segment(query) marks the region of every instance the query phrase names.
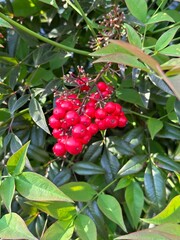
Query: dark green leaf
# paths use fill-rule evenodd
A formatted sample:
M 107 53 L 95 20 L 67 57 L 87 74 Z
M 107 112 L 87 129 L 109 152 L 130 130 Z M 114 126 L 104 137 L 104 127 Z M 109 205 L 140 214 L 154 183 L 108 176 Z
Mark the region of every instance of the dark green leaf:
M 154 217 L 149 219 L 142 218 L 144 219 L 141 219 L 145 222 L 160 225 L 158 224 L 171 223 L 180 223 L 180 195 L 179 195 L 175 197 L 174 197 L 166 207 L 164 210 Z
M 6 108 L 1 108 L 0 111 L 0 122 L 4 122 L 10 118 L 11 116 L 8 109 Z
M 180 101 L 178 100 L 175 101 L 174 110 L 179 120 L 180 123 Z
M 38 239 L 31 234 L 31 233 L 28 229 L 24 221 L 23 220 L 18 214 L 14 213 L 10 213 L 5 215 L 0 219 L 0 238 L 5 239 L 25 239 L 32 240 L 36 240 Z
M 20 108 L 25 104 L 26 104 L 29 99 L 29 94 L 28 96 L 27 94 L 22 96 L 15 102 L 14 103 L 14 104 L 11 109 L 11 114 L 15 114 L 13 113 L 18 110 Z
M 5 178 L 3 182 L 1 183 L 0 188 L 0 195 L 2 199 L 4 204 L 9 212 L 11 212 L 11 206 L 12 200 L 14 196 L 15 188 L 15 182 L 13 177 L 9 176 L 10 177 Z
M 157 211 L 162 210 L 162 209 L 165 205 L 166 198 L 165 187 L 165 180 L 160 171 L 157 167 L 150 163 L 149 164 L 145 170 L 144 179 L 144 183 L 146 194 L 152 205 L 154 209 L 159 210 Z
M 144 168 L 144 163 L 147 158 L 146 155 L 138 155 L 140 156 L 135 156 L 130 159 L 119 171 L 118 174 L 120 176 L 125 176 L 130 175 L 136 173 L 140 171 Z
M 134 17 L 136 17 L 136 18 L 144 23 L 146 22 L 147 14 L 147 4 L 145 0 L 133 0 L 135 1 L 129 0 L 125 0 L 125 2 L 129 10 Z
M 73 200 L 76 201 L 87 202 L 91 200 L 96 193 L 96 192 L 88 183 L 84 182 L 72 182 L 65 184 L 59 188 L 60 190 Z
M 97 159 L 100 157 L 102 150 L 103 146 L 102 141 L 97 141 L 99 142 L 95 142 L 90 145 L 84 155 L 83 160 L 85 161 L 89 161 L 93 162 L 98 160 Z
M 128 155 L 126 156 L 132 155 L 134 154 L 133 147 L 126 141 L 121 139 L 121 138 L 114 136 L 110 137 L 105 139 L 109 139 L 108 150 L 112 152 L 113 154 L 114 150 L 114 149 L 119 153 L 117 154 Z
M 29 112 L 32 118 L 37 125 L 49 134 L 50 134 L 45 118 L 42 108 L 40 104 L 36 99 L 32 97 L 29 105 Z
M 129 184 L 125 191 L 125 197 L 126 203 L 130 213 L 134 228 L 137 228 L 138 224 L 140 220 L 140 218 L 144 204 L 144 195 L 142 190 L 140 186 L 137 182 L 133 181 L 130 185 Z
M 19 193 L 24 197 L 30 200 L 35 201 L 58 201 L 71 202 L 73 201 L 62 192 L 51 182 L 46 178 L 36 173 L 30 172 L 25 172 L 18 176 L 17 176 L 15 180 L 16 184 L 16 188 Z
M 7 163 L 7 168 L 9 173 L 10 173 L 14 176 L 19 175 L 23 170 L 25 165 L 26 159 L 27 150 L 29 145 L 29 142 L 28 142 L 24 145 L 16 152 L 10 157 Z
M 81 214 L 79 214 L 75 220 L 75 229 L 79 237 L 84 240 L 93 240 L 91 239 L 96 240 L 97 238 L 97 232 L 96 227 L 93 221 L 92 220 L 92 219 L 85 215 Z
M 172 159 L 169 158 L 169 157 L 158 154 L 154 156 L 155 162 L 158 167 L 171 171 L 175 171 L 180 172 L 180 163 L 176 162 Z
M 151 137 L 152 141 L 153 140 L 155 136 L 163 127 L 163 122 L 161 120 L 153 118 L 149 118 L 147 122 L 147 124 Z
M 74 230 L 74 226 L 71 219 L 71 221 L 57 221 L 50 226 L 46 231 L 41 239 L 42 240 L 47 240 L 54 239 L 59 240 L 57 239 L 66 240 L 70 240 L 72 236 Z
M 77 174 L 82 175 L 89 175 L 100 174 L 104 174 L 105 172 L 103 168 L 93 163 L 89 162 L 77 162 L 79 163 L 75 163 L 72 168 Z
M 54 177 L 53 182 L 53 184 L 54 182 L 56 186 L 60 186 L 69 181 L 71 177 L 71 172 L 69 168 L 63 168 L 62 171 L 61 171 Z
M 125 232 L 127 231 L 124 222 L 123 218 L 122 213 L 121 207 L 117 200 L 113 196 L 105 194 L 101 194 L 98 198 L 97 202 L 98 206 L 100 209 L 105 215 L 108 218 L 112 221 L 119 225 Z
M 38 0 L 40 1 L 50 5 L 58 9 L 58 6 L 55 0 Z

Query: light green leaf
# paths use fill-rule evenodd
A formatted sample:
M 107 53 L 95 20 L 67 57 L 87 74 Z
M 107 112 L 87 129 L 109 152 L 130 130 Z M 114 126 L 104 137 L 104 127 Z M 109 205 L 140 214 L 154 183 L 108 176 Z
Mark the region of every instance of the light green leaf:
M 46 231 L 41 239 L 42 240 L 47 240 L 54 239 L 59 240 L 57 239 L 64 240 L 70 240 L 72 236 L 74 230 L 74 226 L 72 222 L 73 221 L 57 221 L 49 227 Z
M 154 15 L 150 18 L 149 19 L 146 24 L 148 25 L 151 24 L 158 23 L 164 21 L 174 22 L 173 18 L 172 18 L 166 13 L 160 12 Z
M 133 181 L 126 189 L 125 194 L 125 198 L 127 206 L 129 210 L 129 213 L 131 217 L 134 229 L 135 227 L 136 229 L 140 220 L 140 218 L 144 204 L 144 195 L 142 190 L 139 184 L 138 183 Z
M 161 120 L 153 118 L 149 118 L 147 122 L 147 124 L 151 137 L 152 141 L 153 140 L 155 136 L 163 127 L 163 122 Z
M 87 202 L 91 200 L 92 198 L 96 193 L 96 192 L 91 186 L 91 185 L 85 182 L 72 182 L 65 184 L 59 188 L 59 189 L 73 200 L 76 201 Z
M 81 214 L 79 214 L 75 220 L 75 229 L 80 238 L 84 240 L 96 240 L 97 238 L 97 232 L 95 224 L 91 218 L 85 215 Z
M 9 24 L 9 23 L 4 20 L 5 19 L 0 18 L 0 27 L 11 28 L 13 27 Z
M 105 194 L 101 194 L 98 198 L 97 202 L 98 206 L 102 212 L 103 212 L 105 216 L 118 225 L 123 229 L 123 231 L 127 232 L 125 224 L 123 219 L 121 207 L 117 200 L 113 196 Z
M 35 201 L 58 201 L 71 202 L 73 201 L 62 192 L 50 181 L 46 178 L 36 173 L 30 172 L 25 172 L 15 178 L 16 188 L 17 191 L 24 197 L 30 200 Z
M 115 191 L 122 189 L 126 187 L 130 184 L 132 180 L 129 178 L 123 178 L 121 179 L 120 179 L 114 190 Z
M 50 134 L 45 118 L 42 108 L 40 104 L 36 99 L 32 97 L 29 105 L 29 112 L 32 118 L 37 125 L 49 134 Z
M 128 234 L 128 235 L 121 236 L 117 238 L 115 240 L 122 239 L 140 240 L 179 240 L 180 236 L 180 228 L 178 224 L 173 224 L 167 223 L 169 224 L 163 224 L 159 226 L 152 228 L 143 230 Z
M 26 156 L 28 147 L 30 142 L 28 142 L 25 144 L 16 152 L 10 157 L 7 163 L 7 168 L 9 173 L 10 173 L 14 176 L 18 175 L 23 171 L 26 161 Z
M 178 27 L 175 27 L 171 29 L 170 29 L 161 35 L 159 39 L 157 41 L 155 46 L 155 50 L 158 51 L 159 51 L 163 49 L 171 42 L 175 35 L 177 31 L 180 27 L 180 26 L 176 26 Z
M 165 181 L 164 177 L 161 172 L 157 167 L 150 163 L 149 163 L 145 171 L 144 178 L 144 184 L 147 198 L 150 200 L 151 204 L 154 209 L 159 211 L 160 210 L 165 206 L 166 197 L 165 186 Z
M 133 28 L 129 25 L 125 23 L 124 25 L 127 31 L 128 39 L 129 43 L 130 43 L 140 48 L 142 47 L 142 45 L 140 37 L 137 33 L 134 28 Z
M 40 1 L 50 5 L 58 9 L 58 6 L 55 0 L 38 0 Z
M 9 176 L 10 177 L 5 178 L 3 182 L 1 183 L 0 188 L 0 195 L 2 199 L 4 204 L 9 212 L 11 212 L 11 206 L 12 200 L 14 196 L 15 188 L 15 182 L 13 177 Z
M 61 201 L 55 202 L 56 201 L 41 202 L 37 201 L 39 202 L 32 201 L 27 203 L 35 207 L 43 212 L 44 212 L 49 215 L 56 219 L 60 220 L 61 221 L 68 221 L 75 217 L 76 213 L 77 215 L 76 208 L 72 203 L 66 202 L 59 202 Z
M 166 48 L 158 52 L 160 52 L 160 53 L 165 55 L 179 57 L 180 55 L 180 44 L 176 44 L 169 46 Z
M 25 223 L 21 217 L 18 214 L 14 213 L 10 213 L 5 215 L 0 219 L 0 238 L 3 239 L 24 239 L 33 240 L 37 240 L 37 238 L 33 236 L 29 230 L 28 229 Z
M 180 223 L 180 195 L 179 195 L 175 197 L 174 197 L 166 207 L 164 210 L 154 217 L 149 219 L 142 218 L 144 219 L 141 219 L 145 222 L 160 225 L 158 224 L 171 223 Z
M 129 10 L 134 17 L 136 17 L 136 18 L 144 23 L 146 22 L 147 14 L 147 4 L 145 0 L 125 0 L 125 2 Z
M 138 155 L 133 157 L 119 170 L 118 175 L 123 176 L 125 176 L 136 173 L 143 169 L 144 167 L 144 163 L 146 159 L 146 156 L 144 155 L 139 155 L 138 157 Z

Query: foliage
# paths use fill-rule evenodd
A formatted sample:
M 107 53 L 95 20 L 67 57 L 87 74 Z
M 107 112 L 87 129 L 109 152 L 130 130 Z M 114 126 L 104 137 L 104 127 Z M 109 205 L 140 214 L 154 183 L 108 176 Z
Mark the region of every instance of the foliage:
M 1 179 L 0 190 L 1 203 L 0 238 L 9 239 L 40 239 L 45 240 L 66 239 L 104 239 L 179 239 L 180 233 L 179 203 L 180 191 L 180 128 L 179 124 L 180 116 L 180 58 L 179 31 L 180 27 L 180 1 L 127 0 L 123 1 L 111 0 L 102 1 L 64 0 L 31 0 L 27 1 L 13 0 L 11 1 L 1 1 L 0 10 L 0 132 Z M 93 81 L 103 81 L 114 86 L 112 100 L 121 104 L 128 119 L 127 127 L 110 129 L 100 132 L 93 137 L 80 154 L 73 156 L 68 153 L 64 159 L 53 155 L 52 148 L 55 142 L 48 124 L 48 119 L 52 113 L 56 97 L 65 90 L 69 91 L 73 88 L 65 81 L 64 74 L 71 72 L 78 76 L 78 66 L 83 66 L 86 73 Z M 157 225 L 150 229 L 151 224 Z

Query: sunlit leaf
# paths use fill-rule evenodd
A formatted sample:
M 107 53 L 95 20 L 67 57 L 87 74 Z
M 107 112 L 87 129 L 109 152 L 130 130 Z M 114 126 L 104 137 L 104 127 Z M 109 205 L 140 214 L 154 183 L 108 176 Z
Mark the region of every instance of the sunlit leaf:
M 149 19 L 146 24 L 152 24 L 164 21 L 173 22 L 174 22 L 173 18 L 171 18 L 168 14 L 163 12 L 160 12 L 156 14 L 149 18 Z
M 128 8 L 132 15 L 138 19 L 143 22 L 146 22 L 147 14 L 147 4 L 145 0 L 125 0 L 125 2 Z
M 167 47 L 160 51 L 158 51 L 162 54 L 166 54 L 164 55 L 179 57 L 180 55 L 180 44 L 174 44 L 172 45 Z
M 11 212 L 11 206 L 12 200 L 14 196 L 15 188 L 15 183 L 14 178 L 9 176 L 10 177 L 5 178 L 3 182 L 1 183 L 0 188 L 0 195 L 2 199 L 4 204 L 9 212 Z
M 154 118 L 149 118 L 147 122 L 147 124 L 152 140 L 153 140 L 155 136 L 163 127 L 163 122 L 161 120 Z

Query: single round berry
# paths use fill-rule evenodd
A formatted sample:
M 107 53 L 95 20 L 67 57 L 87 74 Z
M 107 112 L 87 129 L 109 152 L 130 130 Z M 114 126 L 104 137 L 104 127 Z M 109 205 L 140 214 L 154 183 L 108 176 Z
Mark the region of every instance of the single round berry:
M 99 119 L 103 119 L 107 116 L 107 112 L 102 108 L 98 108 L 95 112 L 95 117 Z
M 92 101 L 88 101 L 90 102 L 87 102 L 85 107 L 87 108 L 91 107 L 96 108 L 96 102 Z
M 97 83 L 97 88 L 102 92 L 106 90 L 107 88 L 107 84 L 105 82 L 101 81 Z
M 73 125 L 72 132 L 72 136 L 75 138 L 82 138 L 87 134 L 87 130 L 85 126 L 81 123 L 79 124 L 78 124 L 74 126 Z
M 120 104 L 116 103 L 114 104 L 116 104 L 116 108 L 114 112 L 113 111 L 113 115 L 119 115 L 122 111 L 122 106 Z
M 80 118 L 79 114 L 75 111 L 68 111 L 65 116 L 65 120 L 68 126 L 73 126 L 79 123 L 80 119 Z
M 91 123 L 91 118 L 85 115 L 81 115 L 80 118 L 80 124 L 81 122 L 84 126 L 88 127 Z
M 127 122 L 127 118 L 124 116 L 120 116 L 119 119 L 118 123 L 118 127 L 120 127 L 121 128 L 126 126 Z
M 105 119 L 101 120 L 97 123 L 99 130 L 106 130 L 107 128 L 107 124 Z
M 86 132 L 86 135 L 82 138 L 79 139 L 82 144 L 86 144 L 91 140 L 92 136 L 89 132 Z
M 71 101 L 65 100 L 63 101 L 59 104 L 59 106 L 65 110 L 66 112 L 72 110 L 73 110 L 73 103 Z M 58 106 L 58 104 L 56 105 Z
M 55 109 L 54 107 L 53 114 L 57 119 L 61 119 L 65 117 L 66 111 L 61 107 L 56 107 Z
M 105 106 L 104 105 L 104 110 L 108 113 L 113 113 L 116 109 L 116 103 L 112 102 L 107 102 Z
M 49 124 L 51 128 L 54 128 L 59 129 L 61 127 L 61 123 L 60 120 L 59 120 L 53 115 L 51 116 L 50 116 L 49 120 Z
M 82 146 L 83 146 L 80 140 L 76 138 L 72 137 L 69 137 L 66 142 L 65 146 L 67 151 L 71 154 L 75 155 L 81 153 L 82 151 Z
M 92 118 L 96 117 L 95 116 L 96 111 L 94 107 L 88 107 L 86 108 L 84 113 L 88 116 Z
M 110 115 L 105 118 L 105 119 L 107 127 L 108 128 L 116 128 L 118 125 L 118 121 L 116 117 L 116 116 L 111 115 L 113 116 Z
M 66 149 L 64 144 L 59 142 L 55 144 L 53 148 L 53 153 L 57 156 L 61 157 L 65 155 L 66 153 Z
M 53 129 L 52 133 L 53 137 L 58 139 L 59 138 L 64 134 L 64 130 L 62 128 L 60 129 Z
M 98 125 L 95 123 L 91 123 L 88 127 L 87 129 L 90 133 L 91 135 L 95 135 L 99 130 Z

